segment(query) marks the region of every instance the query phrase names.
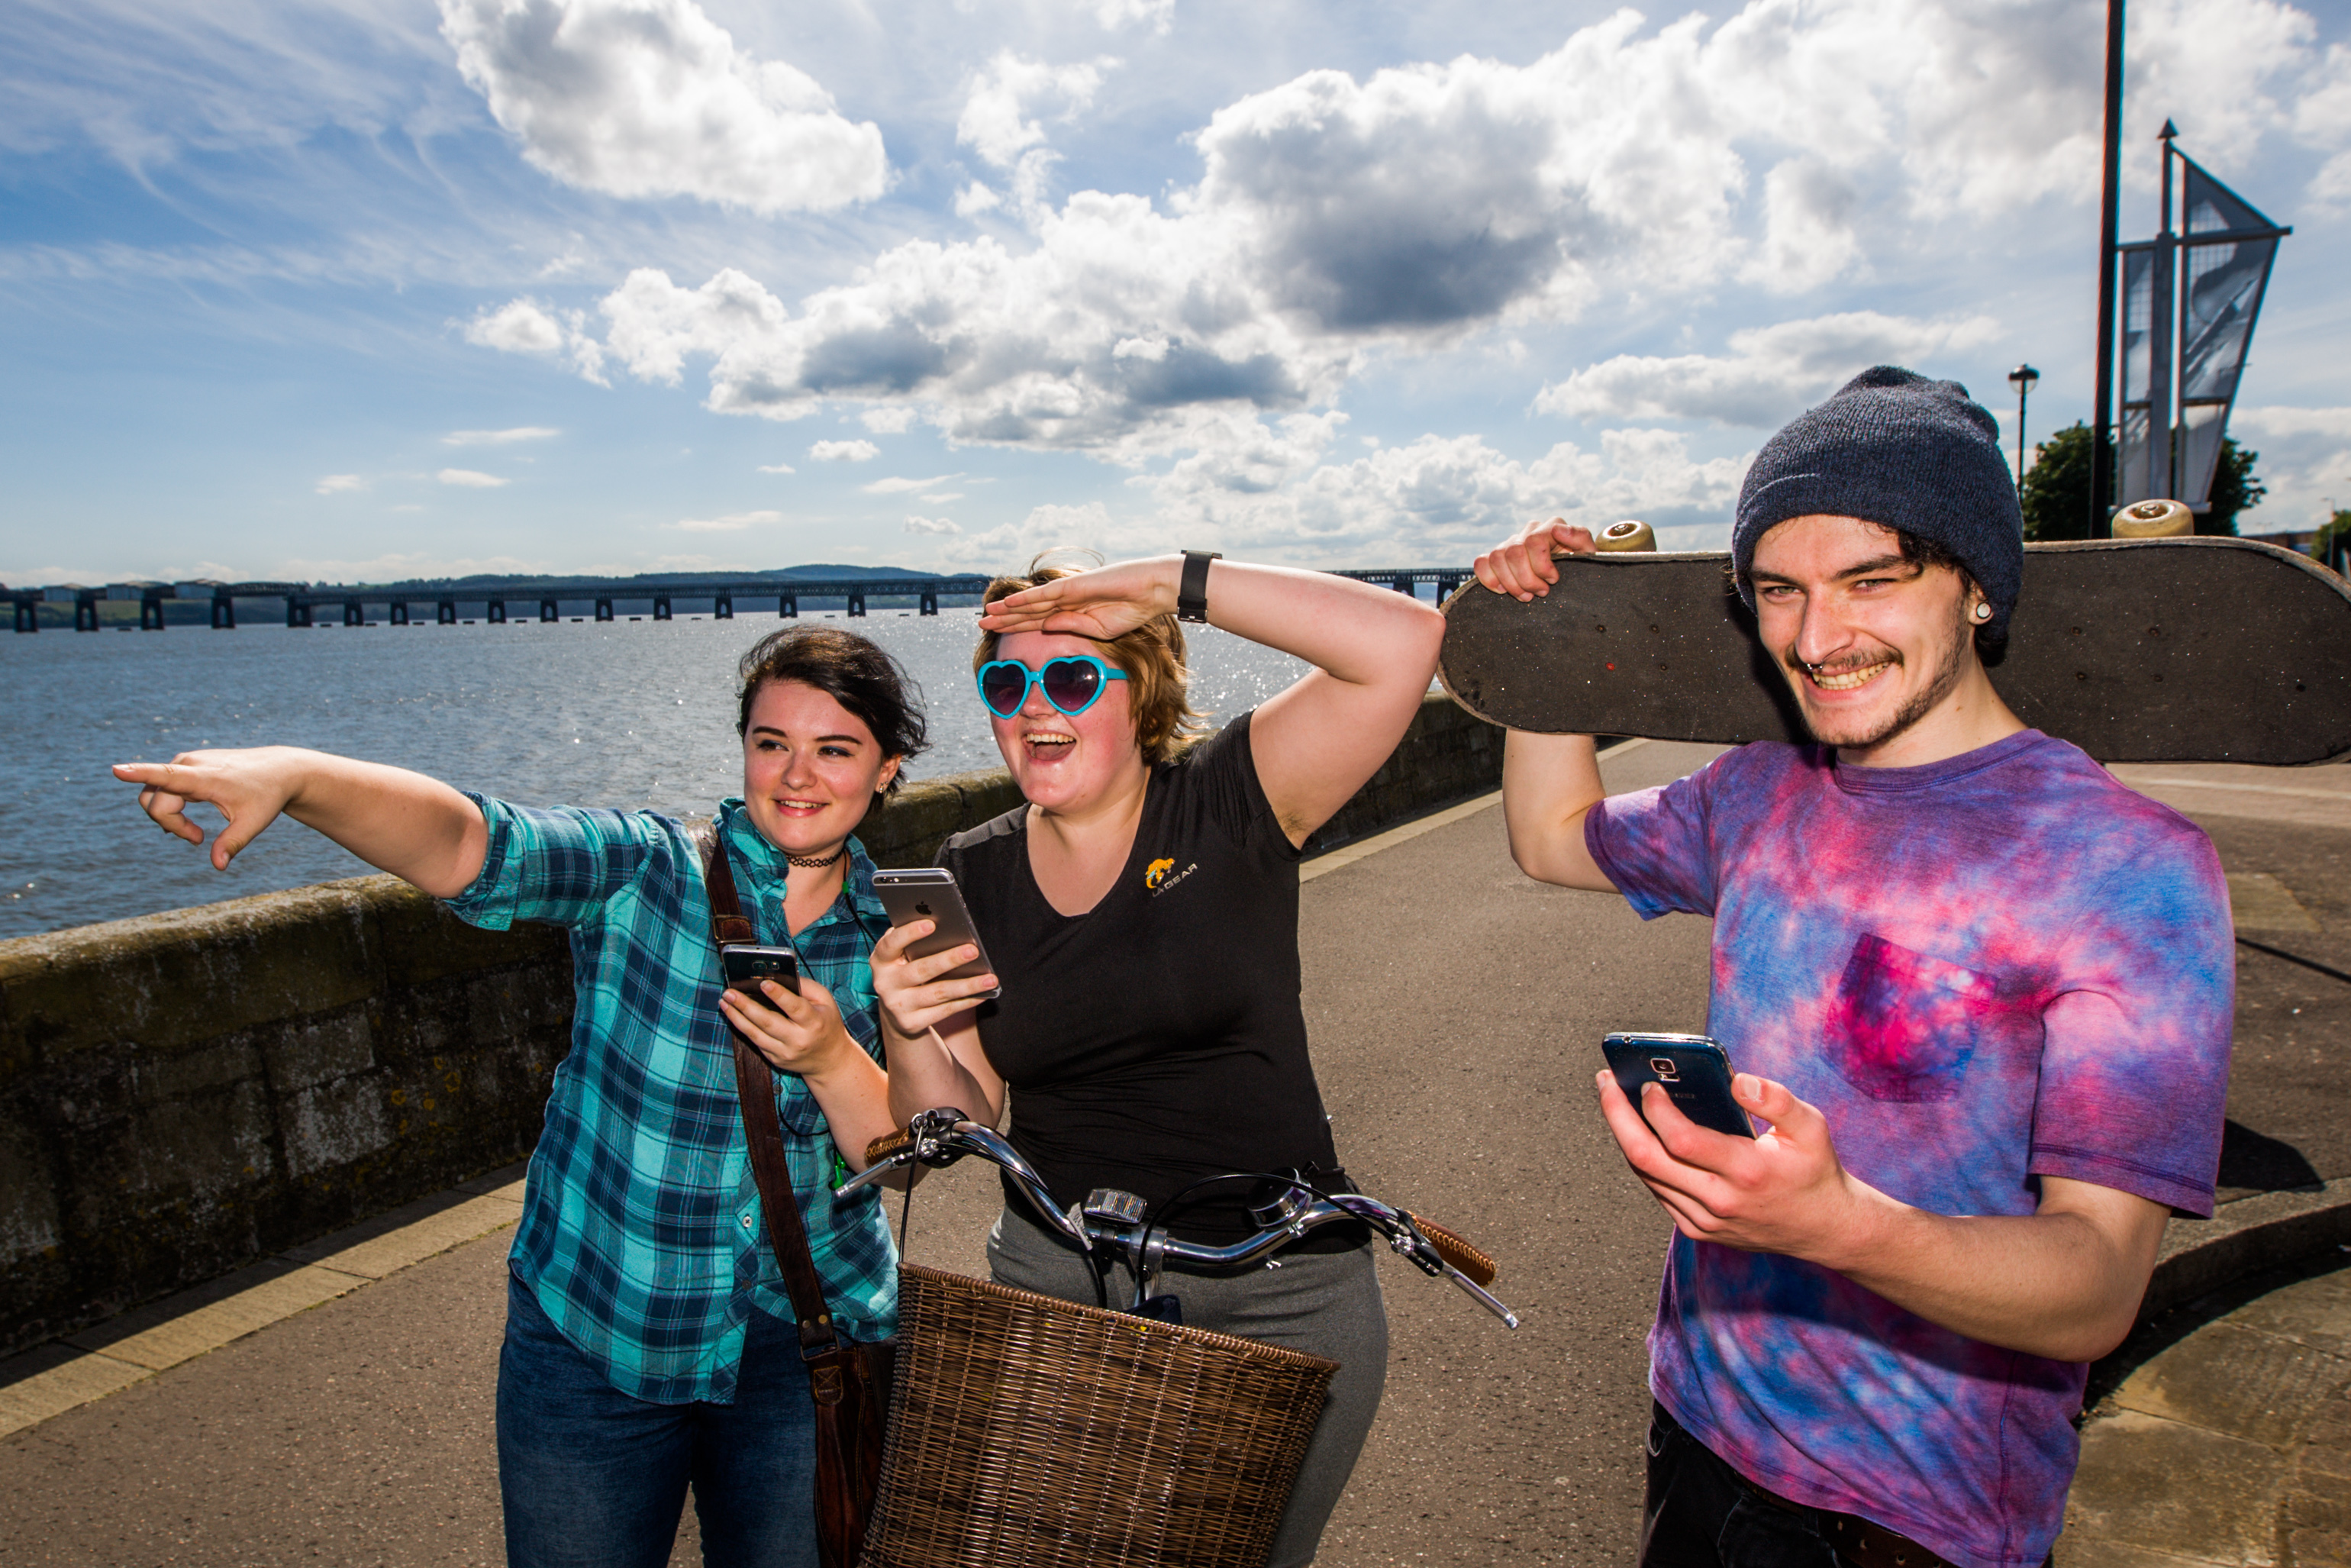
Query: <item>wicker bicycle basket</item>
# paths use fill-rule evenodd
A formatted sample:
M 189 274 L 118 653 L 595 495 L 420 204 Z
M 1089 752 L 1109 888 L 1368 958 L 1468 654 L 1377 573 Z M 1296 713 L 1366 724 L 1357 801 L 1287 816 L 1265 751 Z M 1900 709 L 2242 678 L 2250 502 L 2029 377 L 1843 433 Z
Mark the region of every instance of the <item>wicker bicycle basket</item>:
M 1337 1363 L 1256 1342 L 1087 1307 L 909 1264 L 901 1273 L 901 1342 L 885 1458 L 860 1568 L 1262 1568 Z

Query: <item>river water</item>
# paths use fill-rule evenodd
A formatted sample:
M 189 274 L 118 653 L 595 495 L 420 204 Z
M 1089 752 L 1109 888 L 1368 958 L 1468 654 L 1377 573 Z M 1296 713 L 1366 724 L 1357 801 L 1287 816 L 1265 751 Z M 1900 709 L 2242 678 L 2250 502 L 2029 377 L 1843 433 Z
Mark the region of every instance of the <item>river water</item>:
M 231 632 L 177 626 L 163 632 L 40 632 L 0 641 L 0 685 L 8 745 L 0 755 L 0 939 L 365 873 L 369 869 L 327 840 L 287 820 L 275 824 L 222 874 L 199 849 L 162 834 L 107 767 L 203 747 L 288 743 L 398 765 L 516 802 L 706 812 L 741 781 L 733 681 L 737 658 L 777 622 L 749 614 L 731 620 L 288 628 L 249 624 Z M 895 653 L 927 695 L 933 747 L 908 772 L 915 779 L 1001 765 L 968 674 L 977 612 L 966 608 L 930 617 L 884 612 L 850 622 Z M 1224 719 L 1272 696 L 1304 669 L 1297 661 L 1210 628 L 1189 628 L 1196 705 Z

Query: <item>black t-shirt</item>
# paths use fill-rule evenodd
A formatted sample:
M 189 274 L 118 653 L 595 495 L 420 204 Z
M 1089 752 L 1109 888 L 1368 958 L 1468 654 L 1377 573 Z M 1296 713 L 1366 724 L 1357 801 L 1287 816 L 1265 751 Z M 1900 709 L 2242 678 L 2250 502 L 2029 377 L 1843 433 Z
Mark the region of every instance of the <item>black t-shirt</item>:
M 1017 1093 L 1010 1139 L 1064 1205 L 1102 1186 L 1130 1190 L 1155 1205 L 1201 1178 L 1228 1172 L 1293 1172 L 1344 1186 L 1308 1054 L 1297 937 L 1300 853 L 1284 834 L 1256 775 L 1246 714 L 1176 761 L 1153 768 L 1129 862 L 1094 909 L 1073 918 L 1053 909 L 1030 872 L 1025 806 L 947 841 L 939 861 L 955 873 L 1002 987 L 1002 997 L 981 1007 L 977 1028 L 990 1062 Z M 1255 1232 L 1248 1205 L 1267 1196 L 1234 1182 L 1207 1190 L 1172 1218 L 1175 1233 L 1220 1243 Z M 1026 1203 L 1007 1194 L 1010 1208 L 1029 1218 Z

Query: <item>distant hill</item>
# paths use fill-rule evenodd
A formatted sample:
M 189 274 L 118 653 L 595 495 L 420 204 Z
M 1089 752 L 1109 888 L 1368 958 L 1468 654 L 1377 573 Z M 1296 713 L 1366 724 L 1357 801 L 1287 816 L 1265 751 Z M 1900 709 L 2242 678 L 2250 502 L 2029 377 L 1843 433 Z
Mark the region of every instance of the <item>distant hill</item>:
M 379 584 L 313 584 L 318 589 L 340 588 L 371 589 L 424 593 L 495 589 L 525 589 L 551 582 L 609 584 L 616 588 L 654 588 L 720 579 L 732 580 L 831 579 L 846 577 L 916 581 L 937 579 L 946 574 L 899 568 L 838 564 L 810 564 L 750 571 L 716 570 L 692 572 L 642 573 L 625 577 L 560 573 L 544 574 L 476 574 L 459 578 L 415 579 Z

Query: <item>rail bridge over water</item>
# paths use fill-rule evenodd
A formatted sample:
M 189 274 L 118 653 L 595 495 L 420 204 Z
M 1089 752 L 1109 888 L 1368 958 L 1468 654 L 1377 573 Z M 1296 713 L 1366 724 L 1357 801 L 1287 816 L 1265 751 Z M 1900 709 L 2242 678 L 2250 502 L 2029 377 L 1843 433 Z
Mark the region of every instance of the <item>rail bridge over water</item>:
M 719 577 L 661 584 L 594 579 L 501 587 L 411 588 L 319 585 L 281 581 L 127 581 L 98 586 L 69 584 L 0 591 L 12 606 L 15 632 L 38 632 L 40 605 L 72 605 L 75 631 L 101 631 L 100 603 L 137 601 L 141 630 L 164 630 L 166 601 L 207 601 L 213 629 L 235 629 L 240 601 L 278 601 L 287 627 L 486 623 L 502 624 L 513 620 L 620 620 L 622 606 L 646 605 L 646 612 L 627 619 L 672 620 L 681 601 L 716 619 L 732 619 L 739 604 L 756 610 L 773 604 L 778 617 L 797 617 L 801 599 L 841 599 L 850 617 L 866 616 L 869 598 L 913 598 L 921 615 L 935 615 L 943 599 L 975 598 L 985 591 L 989 575 L 928 577 L 843 576 L 829 578 Z M 1334 573 L 1416 593 L 1422 584 L 1434 585 L 1440 601 L 1471 575 L 1466 567 L 1350 569 Z M 588 608 L 587 614 L 564 615 L 565 605 Z

